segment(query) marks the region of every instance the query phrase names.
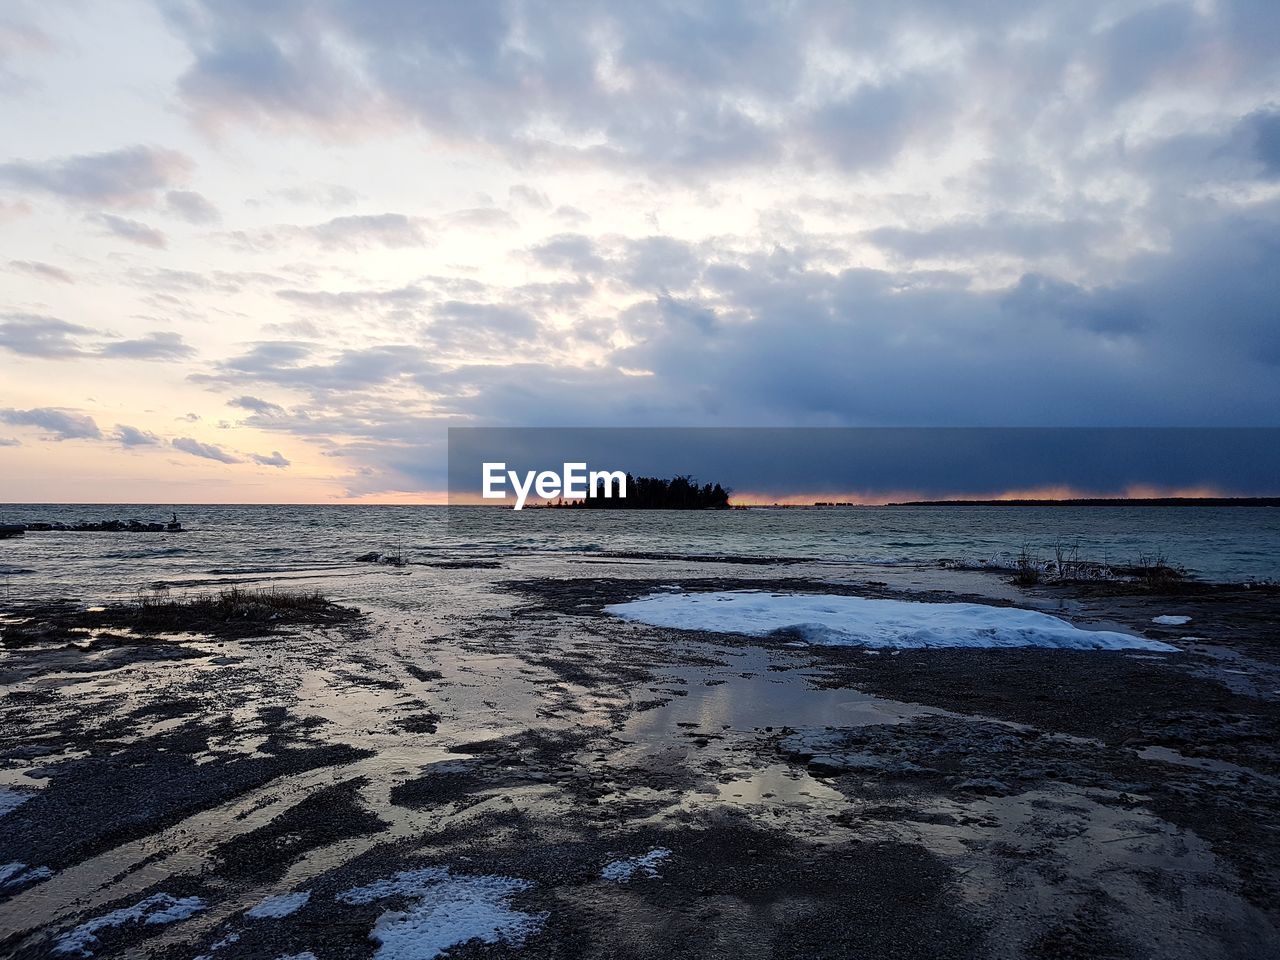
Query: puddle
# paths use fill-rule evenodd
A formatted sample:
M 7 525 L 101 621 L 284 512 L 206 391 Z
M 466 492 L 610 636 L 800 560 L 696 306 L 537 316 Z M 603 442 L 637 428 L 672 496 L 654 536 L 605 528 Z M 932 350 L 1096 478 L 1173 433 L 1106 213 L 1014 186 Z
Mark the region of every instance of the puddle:
M 1224 761 L 1207 758 L 1190 757 L 1170 748 L 1159 746 L 1148 746 L 1137 751 L 1137 755 L 1142 759 L 1168 763 L 1233 777 L 1255 779 L 1271 783 L 1280 783 L 1280 778 L 1272 777 L 1244 766 Z

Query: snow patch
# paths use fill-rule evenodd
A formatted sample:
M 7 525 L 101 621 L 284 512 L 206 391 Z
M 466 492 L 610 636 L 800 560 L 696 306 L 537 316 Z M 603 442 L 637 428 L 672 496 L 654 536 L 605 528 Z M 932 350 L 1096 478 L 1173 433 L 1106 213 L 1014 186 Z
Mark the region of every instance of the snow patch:
M 601 878 L 614 882 L 625 882 L 631 880 L 638 872 L 650 878 L 658 877 L 658 866 L 672 854 L 668 848 L 656 848 L 645 854 L 611 862 L 602 869 Z
M 337 900 L 354 905 L 362 905 L 385 899 L 397 898 L 409 901 L 406 909 L 382 913 L 369 937 L 379 945 L 375 960 L 430 960 L 454 946 L 474 940 L 518 946 L 545 923 L 547 913 L 529 914 L 511 909 L 510 897 L 533 886 L 529 881 L 498 876 L 453 875 L 447 868 L 430 868 L 402 872 L 390 878 L 339 894 Z
M 655 595 L 605 607 L 605 611 L 620 618 L 658 626 L 763 636 L 788 628 L 796 631 L 811 644 L 912 649 L 950 647 L 975 648 L 1008 647 L 1037 647 L 1104 650 L 1135 649 L 1177 652 L 1176 646 L 1119 632 L 1084 630 L 1054 616 L 1030 610 L 969 603 L 933 603 L 819 594 L 780 594 L 747 591 Z
M 35 796 L 34 791 L 0 787 L 0 817 L 4 816 Z
M 1191 616 L 1175 615 L 1163 615 L 1152 618 L 1152 622 L 1156 624 L 1170 626 L 1179 625 L 1183 625 L 1191 621 Z
M 294 913 L 305 905 L 310 900 L 310 891 L 303 891 L 277 895 L 265 899 L 245 913 L 245 917 L 253 919 L 273 919 L 286 917 Z
M 212 954 L 226 947 L 237 943 L 241 938 L 238 933 L 232 932 L 210 945 L 208 954 L 202 954 L 194 958 L 194 960 L 212 960 Z
M 13 862 L 6 864 L 0 864 L 0 889 L 6 889 L 24 886 L 37 881 L 50 878 L 54 873 L 46 866 L 30 868 L 24 863 Z
M 60 936 L 53 947 L 55 953 L 92 957 L 92 948 L 99 943 L 97 933 L 107 928 L 123 926 L 128 923 L 139 922 L 146 925 L 162 925 L 186 919 L 207 907 L 207 903 L 199 897 L 175 898 L 167 894 L 160 893 L 151 896 L 130 907 L 120 909 L 91 920 Z
M 282 955 L 275 960 L 319 960 L 314 953 L 310 951 L 305 951 L 300 953 L 289 955 Z

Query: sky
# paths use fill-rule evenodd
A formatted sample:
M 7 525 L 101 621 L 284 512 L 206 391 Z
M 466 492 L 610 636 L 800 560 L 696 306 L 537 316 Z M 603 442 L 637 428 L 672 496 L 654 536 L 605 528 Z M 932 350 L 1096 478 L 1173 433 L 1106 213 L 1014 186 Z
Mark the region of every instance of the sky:
M 7 0 L 0 16 L 0 501 L 159 502 L 418 502 L 443 496 L 448 426 L 1280 426 L 1280 5 L 1268 0 L 1173 2 L 904 2 L 668 3 L 172 0 Z

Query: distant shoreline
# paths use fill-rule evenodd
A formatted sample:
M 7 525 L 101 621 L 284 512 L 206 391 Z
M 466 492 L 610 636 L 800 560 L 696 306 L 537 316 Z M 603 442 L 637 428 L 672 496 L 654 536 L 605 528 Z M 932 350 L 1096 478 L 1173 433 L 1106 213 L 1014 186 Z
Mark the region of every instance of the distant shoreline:
M 1009 499 L 976 499 L 907 501 L 890 503 L 886 506 L 1109 506 L 1246 507 L 1280 507 L 1280 497 L 1164 497 L 1160 498 L 1098 498 L 1042 499 L 1023 498 Z

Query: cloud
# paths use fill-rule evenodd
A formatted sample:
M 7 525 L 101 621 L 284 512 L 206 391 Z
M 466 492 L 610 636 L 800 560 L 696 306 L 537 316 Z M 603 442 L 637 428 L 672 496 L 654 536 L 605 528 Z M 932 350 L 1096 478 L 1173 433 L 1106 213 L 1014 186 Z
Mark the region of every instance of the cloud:
M 479 229 L 514 229 L 519 225 L 507 211 L 495 208 L 481 207 L 455 211 L 446 218 L 449 225 L 455 227 L 471 227 Z
M 0 447 L 14 447 L 21 446 L 21 442 L 15 438 L 0 437 Z
M 282 414 L 285 410 L 279 405 L 253 396 L 245 395 L 227 401 L 229 406 L 237 407 L 258 415 L 268 417 Z
M 129 425 L 117 424 L 114 439 L 123 446 L 128 447 L 157 445 L 163 442 L 160 437 L 152 433 Z
M 172 439 L 172 447 L 196 457 L 212 460 L 226 464 L 233 464 L 243 462 L 241 459 L 227 452 L 217 445 L 203 443 L 192 438 L 186 437 Z
M 526 311 L 513 306 L 501 304 L 448 301 L 438 306 L 434 312 L 436 322 L 432 329 L 434 333 L 450 340 L 474 338 L 483 333 L 493 333 L 510 342 L 532 339 L 538 331 L 538 324 L 535 318 Z
M 337 291 L 282 289 L 276 291 L 276 297 L 300 306 L 325 311 L 343 312 L 374 306 L 404 309 L 414 307 L 428 300 L 427 293 L 420 287 L 411 285 L 392 289 Z
M 114 341 L 102 347 L 98 355 L 105 357 L 141 360 L 176 360 L 193 356 L 195 352 L 178 333 L 157 331 L 145 335 L 139 338 Z
M 177 105 L 222 140 L 190 139 L 202 176 L 185 157 L 149 147 L 50 159 L 40 144 L 0 167 L 1 215 L 24 216 L 38 238 L 74 204 L 96 229 L 156 248 L 181 227 L 181 262 L 139 267 L 137 252 L 62 232 L 10 252 L 19 298 L 0 319 L 0 343 L 25 403 L 72 403 L 35 359 L 79 363 L 62 378 L 97 397 L 115 374 L 86 360 L 172 359 L 189 395 L 157 382 L 173 417 L 186 407 L 276 433 L 253 447 L 295 449 L 296 437 L 350 471 L 353 491 L 429 482 L 447 423 L 743 424 L 1273 424 L 1280 408 L 1280 240 L 1280 64 L 1273 39 L 1280 13 L 1262 2 L 1030 3 L 676 3 L 582 5 L 520 0 L 478 4 L 368 3 L 275 4 L 182 0 L 161 6 L 183 56 L 165 60 Z M 92 133 L 100 105 L 130 102 L 104 97 L 55 104 L 59 126 Z M 176 330 L 199 320 L 221 352 L 198 361 Z M 54 287 L 41 257 L 76 273 L 77 287 Z M 247 202 L 225 175 L 233 167 L 253 174 Z M 212 223 L 219 209 L 229 224 L 216 233 L 182 223 Z M 226 448 L 237 461 L 270 457 Z
M 343 207 L 352 205 L 360 199 L 360 194 L 352 188 L 338 184 L 324 183 L 316 183 L 281 188 L 270 191 L 268 195 L 271 199 L 298 205 L 309 205 L 327 207 Z
M 38 261 L 18 260 L 11 260 L 8 265 L 13 269 L 18 270 L 43 279 L 69 284 L 75 284 L 75 279 L 71 274 L 59 267 Z
M 109 233 L 133 243 L 157 249 L 167 248 L 167 238 L 163 232 L 138 221 L 107 213 L 99 213 L 94 219 L 105 227 Z
M 102 435 L 92 417 L 59 408 L 44 407 L 24 410 L 11 408 L 0 408 L 0 421 L 13 425 L 34 427 L 47 431 L 46 438 L 55 440 L 86 439 L 100 439 Z
M 548 238 L 531 249 L 531 256 L 539 265 L 549 268 L 567 269 L 578 274 L 591 274 L 600 272 L 605 267 L 605 261 L 598 251 L 594 240 L 586 235 L 566 233 Z
M 10 222 L 27 217 L 33 212 L 33 207 L 28 202 L 24 201 L 11 202 L 0 201 L 0 223 Z
M 108 152 L 75 156 L 42 162 L 16 161 L 0 164 L 0 183 L 24 191 L 50 194 L 70 202 L 94 206 L 133 207 L 153 204 L 158 194 L 185 180 L 193 165 L 188 158 L 178 152 L 146 146 L 135 146 Z
M 386 213 L 375 215 L 353 215 L 337 217 L 323 223 L 304 228 L 304 232 L 327 248 L 357 249 L 372 246 L 395 248 L 422 246 L 429 242 L 423 230 L 426 221 L 395 213 Z
M 1269 178 L 1280 178 L 1280 109 L 1264 109 L 1252 113 L 1245 118 L 1243 124 L 1251 135 L 1252 145 L 1255 157 L 1261 165 L 1264 175 Z
M 324 249 L 357 251 L 378 248 L 396 249 L 428 246 L 433 240 L 427 233 L 431 223 L 422 218 L 387 212 L 389 213 L 339 216 L 317 224 L 299 226 L 286 224 L 258 231 L 236 231 L 229 236 L 237 244 L 249 250 L 272 249 L 289 246 L 299 240 L 311 241 Z
M 521 206 L 537 210 L 544 210 L 550 208 L 551 204 L 545 192 L 526 184 L 515 184 L 508 188 L 509 201 L 512 205 Z
M 0 346 L 19 355 L 49 359 L 63 359 L 82 356 L 85 352 L 79 341 L 80 337 L 93 333 L 88 328 L 51 317 L 21 314 L 0 317 Z
M 254 454 L 250 454 L 250 458 L 253 462 L 263 466 L 269 466 L 279 468 L 285 468 L 289 466 L 291 462 L 287 459 L 278 451 L 273 451 L 271 455 Z
M 183 190 L 171 190 L 166 195 L 166 209 L 172 214 L 196 225 L 215 223 L 221 218 L 216 207 L 200 193 Z
M 0 347 L 23 356 L 60 360 L 83 358 L 154 360 L 171 360 L 187 358 L 194 354 L 194 350 L 185 343 L 181 335 L 173 332 L 152 332 L 133 339 L 103 339 L 104 335 L 89 328 L 55 318 L 37 315 L 19 314 L 0 316 Z M 98 339 L 98 343 L 89 342 L 89 338 Z
M 254 344 L 247 353 L 216 363 L 214 372 L 192 374 L 190 379 L 197 382 L 237 385 L 270 384 L 309 391 L 318 396 L 345 395 L 383 385 L 401 378 L 426 375 L 436 368 L 422 348 L 412 344 L 394 344 L 343 350 L 330 357 L 320 358 L 309 364 L 300 361 L 312 358 L 315 351 L 311 345 L 282 341 L 268 341 Z

